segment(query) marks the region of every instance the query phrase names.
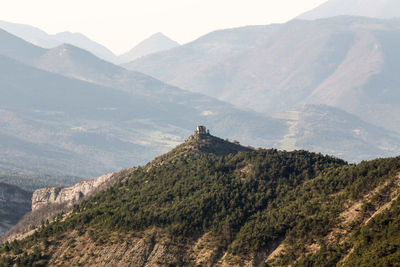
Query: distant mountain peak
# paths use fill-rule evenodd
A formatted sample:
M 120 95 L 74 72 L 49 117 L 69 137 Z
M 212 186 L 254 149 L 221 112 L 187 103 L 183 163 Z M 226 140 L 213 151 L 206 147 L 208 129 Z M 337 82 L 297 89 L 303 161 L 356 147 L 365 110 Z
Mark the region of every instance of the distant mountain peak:
M 72 35 L 81 36 L 86 38 L 88 38 L 81 33 L 68 31 L 63 31 L 55 34 L 56 35 L 66 35 L 64 34 Z
M 126 53 L 122 54 L 119 58 L 121 63 L 126 63 L 147 55 L 171 49 L 180 45 L 179 43 L 171 39 L 162 33 L 161 32 L 157 32 L 141 42 L 132 49 Z
M 159 37 L 171 39 L 165 35 L 161 32 L 158 32 L 149 37 L 150 38 L 155 37 Z
M 104 46 L 92 40 L 83 34 L 75 32 L 65 31 L 55 34 L 49 34 L 37 28 L 27 25 L 0 21 L 0 28 L 5 30 L 10 33 L 19 37 L 33 44 L 43 48 L 50 49 L 58 46 L 63 43 L 69 43 L 75 46 L 85 50 L 89 51 L 93 54 L 107 61 L 117 63 L 117 58 L 114 53 Z

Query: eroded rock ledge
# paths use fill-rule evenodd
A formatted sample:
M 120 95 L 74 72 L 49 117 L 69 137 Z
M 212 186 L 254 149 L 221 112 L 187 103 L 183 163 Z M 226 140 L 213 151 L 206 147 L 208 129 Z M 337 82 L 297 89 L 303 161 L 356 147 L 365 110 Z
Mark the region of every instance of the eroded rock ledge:
M 105 187 L 113 181 L 117 173 L 109 173 L 92 180 L 88 180 L 82 181 L 70 187 L 50 187 L 36 190 L 33 194 L 32 199 L 32 210 L 34 211 L 39 209 L 44 206 L 51 204 L 62 204 L 66 203 L 70 205 L 80 200 L 86 196 L 90 195 L 100 190 Z

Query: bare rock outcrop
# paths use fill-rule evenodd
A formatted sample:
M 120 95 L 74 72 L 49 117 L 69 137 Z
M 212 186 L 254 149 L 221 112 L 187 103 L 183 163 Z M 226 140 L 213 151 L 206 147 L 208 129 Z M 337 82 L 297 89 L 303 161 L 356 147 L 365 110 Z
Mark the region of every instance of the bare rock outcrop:
M 70 187 L 50 187 L 36 190 L 33 194 L 32 199 L 32 210 L 34 211 L 39 209 L 50 204 L 65 204 L 72 205 L 85 197 L 95 193 L 106 187 L 111 184 L 115 177 L 116 177 L 115 173 L 109 173 L 92 180 L 85 180 L 78 183 Z
M 77 204 L 84 199 L 98 192 L 106 189 L 112 186 L 116 182 L 125 178 L 129 174 L 136 169 L 135 167 L 128 169 L 103 175 L 97 178 L 97 179 L 81 181 L 74 185 L 69 187 L 50 187 L 36 190 L 29 198 L 29 204 L 28 208 L 32 207 L 32 212 L 28 213 L 13 227 L 0 239 L 1 242 L 24 238 L 31 230 L 40 226 L 43 221 L 50 220 L 58 214 L 68 212 L 74 204 Z

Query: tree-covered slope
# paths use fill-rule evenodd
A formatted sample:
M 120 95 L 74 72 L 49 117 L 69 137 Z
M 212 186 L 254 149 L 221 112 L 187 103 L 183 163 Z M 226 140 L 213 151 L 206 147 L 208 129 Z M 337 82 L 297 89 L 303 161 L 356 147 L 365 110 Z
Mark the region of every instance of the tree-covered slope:
M 384 235 L 385 231 L 394 230 L 398 219 L 394 203 L 399 191 L 400 158 L 382 159 L 350 165 L 339 159 L 303 151 L 289 152 L 259 149 L 254 151 L 225 153 L 221 156 L 206 152 L 209 147 L 196 153 L 189 153 L 191 147 L 198 147 L 190 137 L 187 142 L 155 161 L 126 174 L 116 185 L 88 199 L 73 208 L 72 213 L 58 216 L 54 221 L 43 225 L 32 235 L 22 240 L 5 244 L 2 248 L 1 262 L 5 264 L 31 264 L 70 265 L 74 264 L 151 266 L 214 265 L 228 266 L 289 265 L 310 266 L 321 265 L 330 266 L 370 257 L 369 242 L 392 244 L 379 259 L 386 258 L 387 262 L 395 262 L 398 249 L 394 242 L 397 235 Z M 385 224 L 382 215 L 395 224 Z M 366 231 L 370 233 L 365 244 L 363 235 Z M 375 229 L 383 229 L 380 235 Z M 383 250 L 374 249 L 377 253 Z

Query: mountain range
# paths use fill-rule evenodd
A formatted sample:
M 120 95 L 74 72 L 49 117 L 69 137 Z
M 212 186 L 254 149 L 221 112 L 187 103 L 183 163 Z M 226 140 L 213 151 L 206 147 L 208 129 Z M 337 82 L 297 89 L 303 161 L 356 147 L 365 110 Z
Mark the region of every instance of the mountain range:
M 37 47 L 4 31 L 0 31 L 1 76 L 0 81 L 3 96 L 0 101 L 1 108 L 2 138 L 10 140 L 2 143 L 7 153 L 2 153 L 2 164 L 8 163 L 18 168 L 28 168 L 44 173 L 65 173 L 80 176 L 97 176 L 103 173 L 142 163 L 175 145 L 194 129 L 197 123 L 209 125 L 216 133 L 223 133 L 230 138 L 245 140 L 254 145 L 265 144 L 272 145 L 278 143 L 286 128 L 285 122 L 250 111 L 244 111 L 212 98 L 188 92 L 168 85 L 141 73 L 129 71 L 95 57 L 91 53 L 69 45 L 65 45 L 49 50 Z
M 345 16 L 312 21 L 294 20 L 284 24 L 264 26 L 254 26 L 217 31 L 204 36 L 188 44 L 166 51 L 146 56 L 124 65 L 127 68 L 148 74 L 170 84 L 195 92 L 203 93 L 240 106 L 271 114 L 295 108 L 300 105 L 309 104 L 323 104 L 339 108 L 359 117 L 363 120 L 394 131 L 400 132 L 400 107 L 397 100 L 399 96 L 397 71 L 399 67 L 398 38 L 400 26 L 399 20 L 385 20 Z
M 104 46 L 92 40 L 80 33 L 74 33 L 67 31 L 54 34 L 49 34 L 33 26 L 8 22 L 4 21 L 0 21 L 0 28 L 37 46 L 48 49 L 56 47 L 65 44 L 69 44 L 91 52 L 94 55 L 104 60 L 117 64 L 129 62 L 139 57 L 153 53 L 167 50 L 173 47 L 179 46 L 179 44 L 161 33 L 155 34 L 144 40 L 129 51 L 119 56 L 116 55 Z
M 299 19 L 306 19 L 311 20 L 337 16 L 344 15 L 359 16 L 385 19 L 400 18 L 400 5 L 399 1 L 395 0 L 330 0 L 313 9 L 306 12 L 297 17 Z
M 100 59 L 86 51 L 71 45 L 62 45 L 52 49 L 40 48 L 4 31 L 0 31 L 0 52 L 3 72 L 0 81 L 4 96 L 1 100 L 1 133 L 3 152 L 0 167 L 16 172 L 38 172 L 44 174 L 51 174 L 89 177 L 143 163 L 177 144 L 199 124 L 207 125 L 216 134 L 226 136 L 232 140 L 243 140 L 247 145 L 289 149 L 308 148 L 343 157 L 352 162 L 379 157 L 398 155 L 400 135 L 367 123 L 346 112 L 338 112 L 350 123 L 343 123 L 338 120 L 328 120 L 332 124 L 321 132 L 312 120 L 319 117 L 319 110 L 328 117 L 336 111 L 322 106 L 314 106 L 315 117 L 308 111 L 306 120 L 301 119 L 296 122 L 286 117 L 271 117 L 248 110 L 243 110 L 210 97 L 182 90 L 140 73 L 128 70 Z M 231 40 L 237 39 L 234 49 L 252 45 L 260 36 L 259 31 L 276 27 L 259 27 L 254 32 L 244 29 L 248 42 L 244 43 L 233 33 Z M 230 42 L 228 36 L 221 37 L 221 41 Z M 338 136 L 342 138 L 337 145 Z

